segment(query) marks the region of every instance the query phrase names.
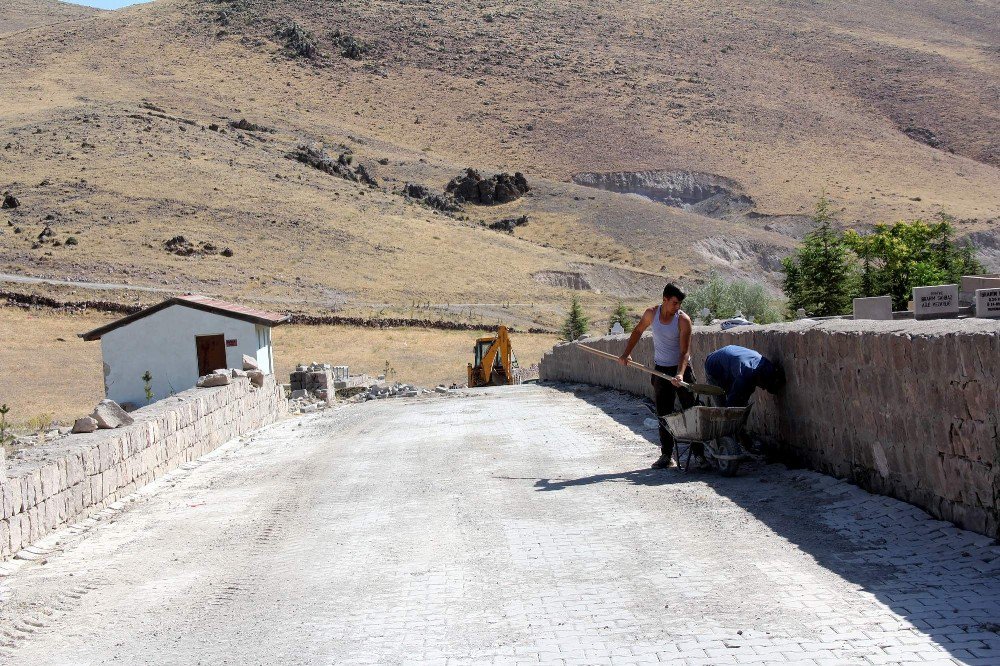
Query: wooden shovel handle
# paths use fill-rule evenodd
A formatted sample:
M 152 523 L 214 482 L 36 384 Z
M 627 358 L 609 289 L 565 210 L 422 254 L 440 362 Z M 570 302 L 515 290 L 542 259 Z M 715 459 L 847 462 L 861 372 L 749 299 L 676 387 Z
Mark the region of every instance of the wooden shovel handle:
M 707 384 L 690 384 L 680 380 L 679 386 L 697 393 L 711 395 L 725 395 L 725 391 L 719 387 Z M 659 377 L 672 382 L 674 377 L 649 368 L 641 364 L 630 359 L 628 362 L 628 366 L 654 376 Z M 620 357 L 579 343 L 578 347 L 592 354 L 603 357 L 616 362 L 620 362 Z

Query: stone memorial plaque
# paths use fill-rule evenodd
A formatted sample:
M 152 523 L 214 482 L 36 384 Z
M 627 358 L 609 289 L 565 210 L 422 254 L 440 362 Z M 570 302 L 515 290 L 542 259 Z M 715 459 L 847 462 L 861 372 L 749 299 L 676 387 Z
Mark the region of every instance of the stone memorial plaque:
M 978 289 L 975 293 L 975 307 L 976 317 L 985 318 L 1000 318 L 1000 287 L 993 289 Z
M 854 320 L 892 320 L 892 300 L 890 296 L 881 296 L 877 297 L 857 298 L 853 299 Z
M 974 305 L 977 291 L 981 289 L 1000 289 L 1000 274 L 985 274 L 983 275 L 963 276 L 961 280 L 960 293 L 960 303 L 963 305 Z
M 913 297 L 915 318 L 919 320 L 925 319 L 948 318 L 957 317 L 959 310 L 959 292 L 958 285 L 944 285 L 921 287 L 914 287 L 913 292 Z

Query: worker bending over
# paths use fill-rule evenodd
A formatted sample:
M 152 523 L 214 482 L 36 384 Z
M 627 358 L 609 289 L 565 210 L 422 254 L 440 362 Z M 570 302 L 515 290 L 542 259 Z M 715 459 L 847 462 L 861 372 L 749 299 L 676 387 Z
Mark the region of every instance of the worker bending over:
M 705 359 L 705 371 L 709 382 L 724 389 L 726 393 L 721 406 L 728 407 L 746 407 L 754 391 L 759 387 L 773 394 L 778 392 L 784 384 L 785 378 L 783 371 L 780 367 L 754 350 L 735 345 L 728 345 L 713 352 Z
M 631 359 L 630 355 L 645 330 L 652 325 L 655 370 L 671 377 L 669 381 L 660 377 L 652 376 L 657 417 L 661 417 L 674 412 L 675 397 L 679 399 L 684 410 L 695 404 L 695 395 L 681 386 L 681 382 L 692 383 L 696 380 L 689 364 L 689 351 L 692 332 L 692 322 L 690 317 L 680 309 L 686 294 L 671 282 L 664 287 L 661 305 L 648 308 L 633 331 L 619 360 L 626 367 Z M 662 456 L 651 466 L 658 469 L 676 466 L 672 458 L 675 441 L 660 419 L 659 434 Z

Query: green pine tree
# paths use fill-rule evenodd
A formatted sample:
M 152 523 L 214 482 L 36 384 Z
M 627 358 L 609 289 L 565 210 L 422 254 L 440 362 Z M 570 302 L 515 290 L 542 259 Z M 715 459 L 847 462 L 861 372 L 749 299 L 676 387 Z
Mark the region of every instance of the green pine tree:
M 589 325 L 589 319 L 584 313 L 577 297 L 575 295 L 572 300 L 571 307 L 562 327 L 561 332 L 562 339 L 572 341 L 577 339 L 587 332 Z
M 619 300 L 614 309 L 611 315 L 608 328 L 609 332 L 616 322 L 620 324 L 626 333 L 632 332 L 634 326 L 631 314 L 623 302 Z
M 854 262 L 844 238 L 844 234 L 833 228 L 829 200 L 823 194 L 817 203 L 813 219 L 816 226 L 805 238 L 801 247 L 782 263 L 785 273 L 784 286 L 790 312 L 802 307 L 812 316 L 829 316 L 845 314 L 850 310 L 856 281 Z

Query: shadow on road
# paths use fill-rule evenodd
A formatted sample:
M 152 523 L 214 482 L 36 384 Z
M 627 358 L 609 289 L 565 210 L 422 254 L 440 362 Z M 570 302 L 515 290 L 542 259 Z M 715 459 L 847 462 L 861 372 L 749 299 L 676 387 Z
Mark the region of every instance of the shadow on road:
M 676 470 L 661 470 L 645 468 L 626 472 L 601 474 L 569 480 L 563 479 L 539 479 L 534 486 L 540 491 L 555 491 L 573 487 L 591 485 L 599 483 L 623 481 L 637 485 L 648 486 L 662 486 L 688 482 L 694 477 L 678 474 Z
M 769 528 L 812 556 L 822 567 L 861 587 L 911 625 L 898 628 L 926 634 L 956 659 L 966 663 L 1000 664 L 1000 543 L 934 519 L 916 507 L 891 498 L 872 495 L 852 485 L 810 471 L 790 472 L 781 466 L 750 463 L 736 478 L 726 478 L 714 473 L 686 474 L 678 470 L 641 469 L 569 479 L 538 479 L 535 486 L 539 492 L 568 490 L 600 483 L 623 482 L 646 486 L 669 486 L 698 480 L 748 511 Z M 546 385 L 553 389 L 569 393 L 599 409 L 652 444 L 658 444 L 656 432 L 642 424 L 649 415 L 642 398 L 592 385 Z M 897 653 L 879 648 L 878 652 L 883 658 Z M 797 501 L 786 501 L 790 493 Z

